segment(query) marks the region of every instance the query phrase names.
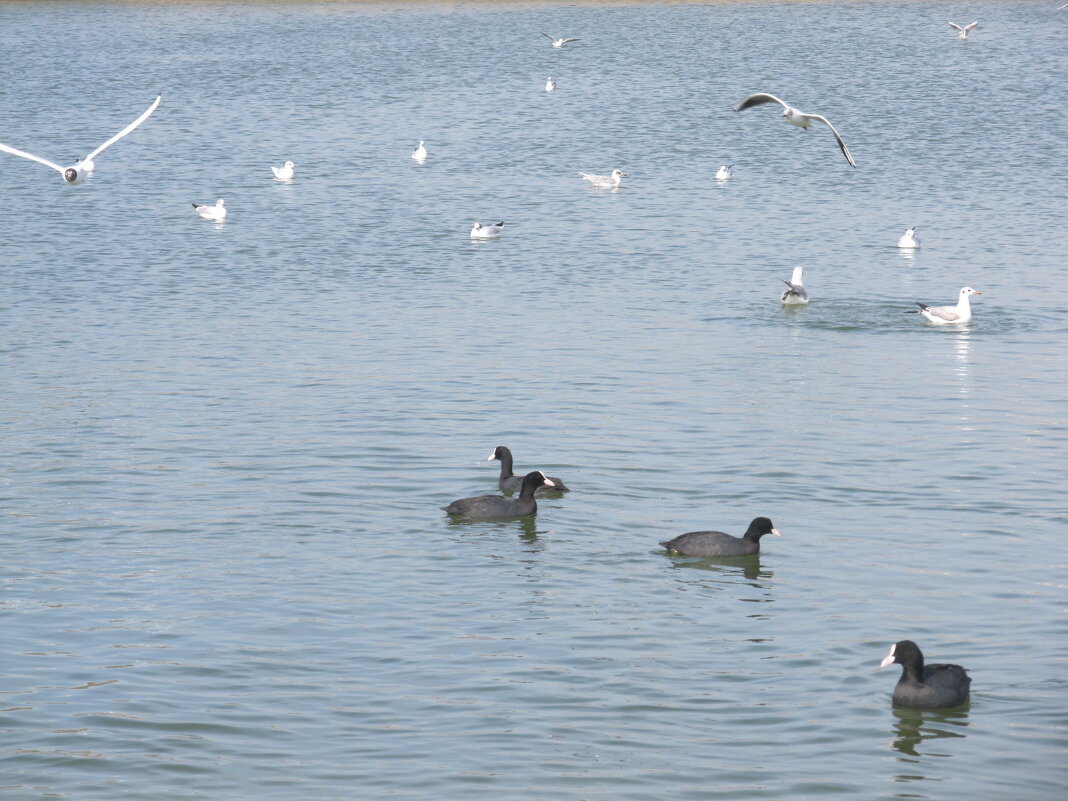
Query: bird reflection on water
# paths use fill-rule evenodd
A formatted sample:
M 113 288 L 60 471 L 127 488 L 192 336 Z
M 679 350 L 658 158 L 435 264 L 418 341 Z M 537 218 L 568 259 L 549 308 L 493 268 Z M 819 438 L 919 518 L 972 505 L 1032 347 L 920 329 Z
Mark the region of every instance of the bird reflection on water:
M 773 578 L 773 572 L 762 568 L 759 553 L 750 555 L 734 557 L 700 558 L 675 558 L 672 565 L 673 569 L 693 569 L 722 574 L 724 578 L 734 578 L 740 572 L 751 586 L 762 589 L 767 588 L 760 580 Z
M 945 748 L 934 751 L 931 745 L 919 750 L 926 741 L 963 738 L 967 736 L 963 730 L 969 725 L 967 707 L 962 707 L 949 712 L 896 708 L 892 710 L 895 718 L 893 748 L 902 754 L 901 761 L 913 764 L 924 761 L 924 757 L 950 757 L 954 755 Z M 910 775 L 899 775 L 897 781 L 921 780 L 925 777 Z

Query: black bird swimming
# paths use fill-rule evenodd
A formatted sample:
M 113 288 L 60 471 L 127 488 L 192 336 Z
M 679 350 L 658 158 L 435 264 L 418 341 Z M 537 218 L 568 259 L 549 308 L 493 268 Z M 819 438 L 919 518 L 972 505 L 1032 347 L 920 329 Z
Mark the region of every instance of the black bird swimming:
M 925 664 L 921 651 L 913 641 L 905 640 L 892 645 L 889 653 L 882 661 L 880 668 L 896 663 L 902 664 L 902 674 L 893 692 L 893 705 L 918 709 L 934 709 L 958 706 L 968 700 L 971 679 L 963 667 L 952 664 Z
M 659 543 L 668 550 L 685 556 L 714 557 L 740 556 L 759 553 L 759 539 L 767 533 L 782 536 L 773 526 L 771 520 L 765 517 L 757 517 L 751 522 L 747 531 L 741 538 L 717 531 L 701 531 L 685 533 L 669 541 Z
M 534 494 L 535 490 L 542 486 L 554 487 L 553 482 L 545 477 L 541 471 L 534 471 L 523 477 L 520 494 L 516 499 L 497 495 L 486 495 L 456 500 L 442 508 L 451 515 L 456 515 L 476 520 L 515 517 L 535 514 L 537 510 Z
M 498 445 L 486 461 L 498 460 L 502 463 L 499 480 L 499 488 L 505 492 L 513 492 L 520 489 L 524 478 L 513 474 L 513 457 L 508 447 Z M 553 483 L 551 490 L 568 491 L 562 480 L 556 477 L 548 477 Z M 549 490 L 543 487 L 537 491 L 539 495 Z

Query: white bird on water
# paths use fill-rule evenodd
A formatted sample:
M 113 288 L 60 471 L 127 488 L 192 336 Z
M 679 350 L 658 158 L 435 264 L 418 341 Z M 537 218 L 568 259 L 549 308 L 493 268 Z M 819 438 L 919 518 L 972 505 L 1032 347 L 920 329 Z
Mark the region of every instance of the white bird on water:
M 963 27 L 955 23 L 951 22 L 948 23 L 951 27 L 958 31 L 958 38 L 963 41 L 966 41 L 970 32 L 978 26 L 978 21 L 974 21 L 973 23 Z
M 427 159 L 428 155 L 424 141 L 420 139 L 417 149 L 411 153 L 411 157 L 418 162 L 422 163 Z
M 294 176 L 294 169 L 296 165 L 291 161 L 286 161 L 282 167 L 277 167 L 271 166 L 271 169 L 276 179 L 280 181 L 291 181 Z
M 204 219 L 220 221 L 225 220 L 227 213 L 223 199 L 218 199 L 215 205 L 192 204 L 197 214 Z
M 556 82 L 549 76 L 545 85 L 545 91 L 548 92 L 555 90 L 556 86 Z
M 475 222 L 471 230 L 470 235 L 471 239 L 485 239 L 498 238 L 500 235 L 505 222 L 501 221 L 490 225 L 484 226 L 480 222 Z
M 48 160 L 22 151 L 0 143 L 0 150 L 18 156 L 40 163 L 58 171 L 69 185 L 81 184 L 88 174 L 95 170 L 94 158 L 105 149 L 131 132 L 145 121 L 154 111 L 161 101 L 161 92 L 146 111 L 124 129 L 71 166 L 64 168 Z
M 823 115 L 805 113 L 789 105 L 775 96 L 765 93 L 757 93 L 749 96 L 733 108 L 737 112 L 762 104 L 772 102 L 780 104 L 785 109 L 782 115 L 788 123 L 804 129 L 810 129 L 813 120 L 817 120 L 827 125 L 833 133 L 840 148 L 850 165 L 855 168 L 856 164 L 845 142 L 833 125 Z
M 582 179 L 591 183 L 595 188 L 614 189 L 620 186 L 622 177 L 630 177 L 619 169 L 614 169 L 609 176 L 592 174 L 581 172 L 578 173 Z
M 732 169 L 733 165 L 727 165 L 725 164 L 720 166 L 715 175 L 715 179 L 722 182 L 730 180 L 734 174 Z
M 561 48 L 571 42 L 580 41 L 576 38 L 560 38 L 554 37 L 547 33 L 542 32 L 542 35 L 546 36 L 551 41 L 554 48 Z
M 799 266 L 794 266 L 791 280 L 787 281 L 783 280 L 789 288 L 782 293 L 781 302 L 785 305 L 805 305 L 809 303 L 809 298 L 802 281 L 803 267 Z
M 968 286 L 961 288 L 956 306 L 948 306 L 932 307 L 922 303 L 916 302 L 919 307 L 919 312 L 914 310 L 906 312 L 922 314 L 926 319 L 937 325 L 958 324 L 964 324 L 971 321 L 972 313 L 969 300 L 969 296 L 983 294 Z
M 914 226 L 907 229 L 905 233 L 900 237 L 897 243 L 897 248 L 908 249 L 917 249 L 921 247 L 921 242 L 915 235 L 916 226 Z

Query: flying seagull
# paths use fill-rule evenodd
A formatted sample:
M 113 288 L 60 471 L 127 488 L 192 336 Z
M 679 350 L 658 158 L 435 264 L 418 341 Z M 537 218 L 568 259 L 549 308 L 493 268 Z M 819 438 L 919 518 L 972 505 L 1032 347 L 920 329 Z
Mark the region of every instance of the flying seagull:
M 145 121 L 154 111 L 161 101 L 161 92 L 146 111 L 124 129 L 71 166 L 64 168 L 48 160 L 16 149 L 0 143 L 0 150 L 40 163 L 58 171 L 69 185 L 81 184 L 89 174 L 95 170 L 94 158 L 108 147 L 131 132 Z
M 978 21 L 974 21 L 973 23 L 963 27 L 952 22 L 948 23 L 950 26 L 958 31 L 958 38 L 961 40 L 966 41 L 970 32 L 978 26 Z
M 576 38 L 557 38 L 543 32 L 542 35 L 546 36 L 551 41 L 554 48 L 561 48 L 571 42 L 580 41 Z
M 855 168 L 856 164 L 844 140 L 830 122 L 823 115 L 805 113 L 789 105 L 775 96 L 765 93 L 758 93 L 750 95 L 733 108 L 737 112 L 759 105 L 771 102 L 778 103 L 785 109 L 782 115 L 788 123 L 804 129 L 810 129 L 813 120 L 817 120 L 827 125 L 835 136 L 836 140 L 849 164 Z
M 932 323 L 940 325 L 953 324 L 962 324 L 970 322 L 972 314 L 969 300 L 969 296 L 983 294 L 969 287 L 963 287 L 960 291 L 957 306 L 948 306 L 932 307 L 922 303 L 916 302 L 919 307 L 919 311 L 909 311 L 905 313 L 916 313 L 921 314 Z

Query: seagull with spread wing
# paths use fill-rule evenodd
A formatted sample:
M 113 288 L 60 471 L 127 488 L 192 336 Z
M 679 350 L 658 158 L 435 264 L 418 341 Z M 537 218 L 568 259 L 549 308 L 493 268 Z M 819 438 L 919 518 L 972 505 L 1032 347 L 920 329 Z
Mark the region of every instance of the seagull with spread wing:
M 831 123 L 822 115 L 806 113 L 789 105 L 773 95 L 765 93 L 757 93 L 749 96 L 733 108 L 737 112 L 759 105 L 767 103 L 777 103 L 785 109 L 782 115 L 788 123 L 804 129 L 810 129 L 814 120 L 824 123 L 832 131 L 839 146 L 849 164 L 855 168 L 856 164 L 844 140 Z

